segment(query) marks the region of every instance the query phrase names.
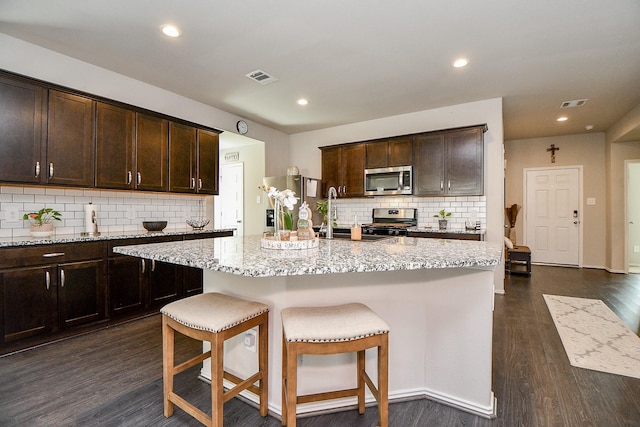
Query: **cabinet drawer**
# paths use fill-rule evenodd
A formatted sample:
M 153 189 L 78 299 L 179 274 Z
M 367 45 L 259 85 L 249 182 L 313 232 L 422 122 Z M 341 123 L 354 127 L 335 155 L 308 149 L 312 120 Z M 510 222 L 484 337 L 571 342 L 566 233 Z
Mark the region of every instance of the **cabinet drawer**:
M 0 249 L 0 268 L 10 268 L 51 264 L 55 264 L 104 258 L 105 254 L 105 246 L 104 242 L 95 242 L 83 243 L 76 243 L 49 245 L 42 245 L 29 247 L 11 248 L 6 248 Z

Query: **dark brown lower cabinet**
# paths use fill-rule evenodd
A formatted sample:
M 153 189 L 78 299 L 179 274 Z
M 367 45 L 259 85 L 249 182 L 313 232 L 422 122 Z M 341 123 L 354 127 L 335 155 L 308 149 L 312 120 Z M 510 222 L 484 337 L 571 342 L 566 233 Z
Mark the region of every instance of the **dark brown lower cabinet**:
M 110 315 L 122 315 L 143 310 L 146 306 L 145 282 L 141 264 L 144 261 L 138 258 L 122 256 L 118 256 L 109 259 L 108 278 L 110 297 Z
M 55 266 L 43 266 L 39 267 L 13 269 L 0 272 L 0 296 L 2 300 L 2 339 L 4 343 L 54 331 L 55 304 L 57 299 L 57 289 L 55 285 Z
M 0 248 L 0 354 L 43 343 L 64 336 L 69 336 L 111 323 L 115 323 L 153 313 L 167 303 L 203 292 L 203 273 L 201 269 L 121 255 L 113 252 L 114 247 L 135 244 L 153 243 L 232 236 L 234 231 L 212 232 L 181 235 L 161 235 L 142 238 L 116 239 L 101 241 Z
M 62 330 L 66 328 L 102 320 L 106 318 L 104 260 L 65 263 L 64 264 L 12 269 L 0 272 L 0 279 L 2 303 L 2 334 L 3 342 L 9 342 L 33 336 Z

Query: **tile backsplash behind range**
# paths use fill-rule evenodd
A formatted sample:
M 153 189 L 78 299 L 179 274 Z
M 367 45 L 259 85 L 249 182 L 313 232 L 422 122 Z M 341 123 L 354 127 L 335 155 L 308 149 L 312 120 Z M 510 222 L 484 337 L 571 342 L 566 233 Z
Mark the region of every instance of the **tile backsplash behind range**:
M 411 197 L 385 196 L 381 197 L 350 199 L 338 199 L 335 203 L 338 215 L 337 223 L 341 226 L 351 226 L 356 215 L 360 224 L 370 223 L 372 219 L 372 208 L 417 208 L 418 226 L 423 227 L 432 226 L 438 228 L 438 219 L 433 217 L 442 209 L 453 214 L 448 218 L 450 229 L 463 229 L 467 220 L 474 216 L 484 229 L 486 225 L 486 196 L 434 197 Z
M 110 191 L 94 189 L 73 189 L 40 187 L 0 186 L 0 237 L 20 237 L 29 235 L 29 222 L 22 219 L 23 213 L 34 212 L 46 206 L 59 211 L 62 215 L 62 222 L 56 222 L 56 235 L 83 233 L 85 217 L 84 206 L 90 202 L 97 206 L 99 232 L 110 232 L 143 231 L 142 221 L 153 220 L 168 220 L 167 230 L 186 228 L 186 219 L 197 217 L 201 208 L 205 217 L 212 215 L 205 211 L 205 199 L 209 196 L 184 195 L 161 193 Z

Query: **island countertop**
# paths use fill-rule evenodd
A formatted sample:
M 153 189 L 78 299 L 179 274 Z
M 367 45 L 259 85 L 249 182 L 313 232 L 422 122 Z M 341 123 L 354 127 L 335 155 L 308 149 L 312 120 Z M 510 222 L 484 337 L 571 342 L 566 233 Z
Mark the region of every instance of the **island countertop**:
M 219 238 L 115 247 L 114 252 L 153 260 L 252 277 L 267 277 L 362 272 L 377 272 L 407 270 L 455 268 L 491 268 L 500 264 L 503 248 L 501 243 L 427 239 L 404 237 L 397 237 L 376 241 L 325 240 L 321 239 L 317 248 L 298 250 L 263 249 L 260 245 L 260 236 L 235 236 Z

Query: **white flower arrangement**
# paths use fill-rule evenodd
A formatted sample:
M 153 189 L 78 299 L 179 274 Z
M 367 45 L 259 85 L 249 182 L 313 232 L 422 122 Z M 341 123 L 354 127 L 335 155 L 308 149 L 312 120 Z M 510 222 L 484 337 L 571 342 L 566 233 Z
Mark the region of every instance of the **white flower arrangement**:
M 285 189 L 281 191 L 274 187 L 262 185 L 259 188 L 266 192 L 270 200 L 271 205 L 275 210 L 276 206 L 275 200 L 280 208 L 279 212 L 276 212 L 276 221 L 280 221 L 284 229 L 289 230 L 293 230 L 293 217 L 291 212 L 298 201 L 298 199 L 293 191 L 289 189 Z

